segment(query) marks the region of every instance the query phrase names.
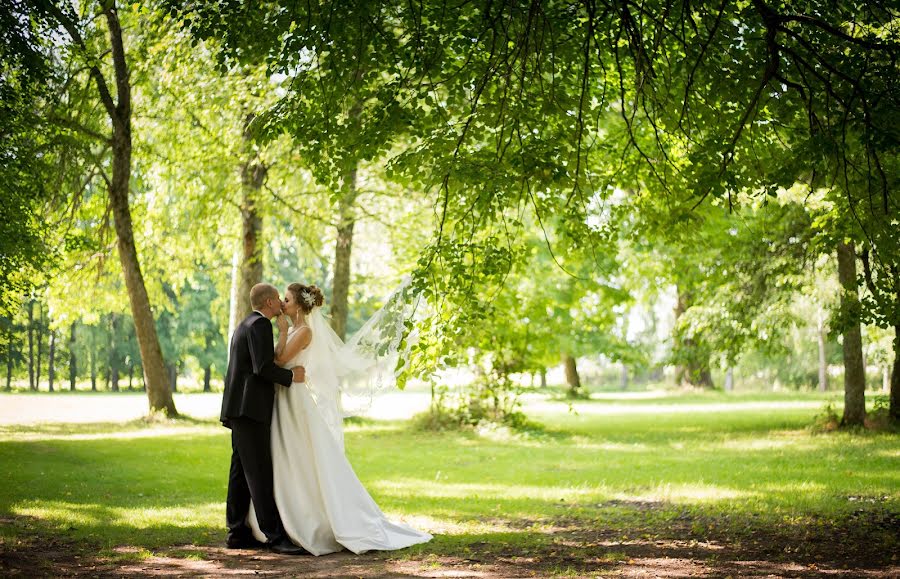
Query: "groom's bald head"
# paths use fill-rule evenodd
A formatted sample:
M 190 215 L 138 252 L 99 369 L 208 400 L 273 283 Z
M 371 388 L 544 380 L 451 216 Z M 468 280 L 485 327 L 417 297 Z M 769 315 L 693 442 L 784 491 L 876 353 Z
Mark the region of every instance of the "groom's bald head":
M 253 285 L 250 292 L 250 300 L 251 308 L 255 310 L 262 310 L 266 305 L 266 301 L 270 299 L 279 300 L 279 295 L 278 290 L 270 284 L 264 283 Z

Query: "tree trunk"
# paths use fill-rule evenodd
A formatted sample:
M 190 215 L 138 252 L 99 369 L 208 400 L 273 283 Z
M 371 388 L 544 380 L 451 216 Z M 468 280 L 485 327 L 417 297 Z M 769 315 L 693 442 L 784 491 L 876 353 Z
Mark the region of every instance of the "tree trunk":
M 893 422 L 896 424 L 900 423 L 900 325 L 895 325 L 894 352 L 894 358 L 893 367 L 890 379 L 889 414 Z
M 211 366 L 207 365 L 204 369 L 204 379 L 203 392 L 211 392 L 211 383 L 210 385 L 211 377 Z
M 44 314 L 42 305 L 38 302 L 38 315 L 35 326 L 36 334 L 36 353 L 35 378 L 35 385 L 34 390 L 39 390 L 42 364 Z
M 119 392 L 119 372 L 118 347 L 118 315 L 112 314 L 110 318 L 110 329 L 109 358 L 110 391 L 115 392 Z
M 97 391 L 97 383 L 96 360 L 96 353 L 90 348 L 89 354 L 90 376 L 91 390 L 95 392 Z
M 48 368 L 48 392 L 54 392 L 55 367 L 54 365 L 55 359 L 55 352 L 56 348 L 55 331 L 51 330 L 49 333 L 49 345 Z
M 818 352 L 818 390 L 821 392 L 826 392 L 828 387 L 826 348 L 826 326 L 823 318 L 819 318 L 817 326 Z
M 170 364 L 167 366 L 169 378 L 169 383 L 171 392 L 177 392 L 177 364 Z
M 687 384 L 710 389 L 714 387 L 709 366 L 709 354 L 700 348 L 692 338 L 680 338 L 679 331 L 675 330 L 675 343 L 676 349 L 687 353 L 687 361 L 676 367 L 676 382 L 681 385 Z M 675 309 L 676 326 L 679 319 L 691 305 L 691 298 L 689 293 L 677 287 L 677 301 Z
M 242 246 L 238 269 L 239 275 L 238 287 L 232 308 L 233 318 L 230 323 L 232 328 L 236 327 L 238 322 L 251 313 L 250 294 L 251 288 L 262 281 L 263 274 L 262 219 L 256 207 L 257 196 L 265 181 L 267 174 L 267 167 L 252 150 L 249 128 L 253 115 L 246 118 L 243 138 L 248 157 L 241 166 L 242 198 L 241 212 L 242 222 Z
M 118 103 L 114 103 L 101 73 L 95 65 L 92 70 L 104 104 L 112 122 L 112 177 L 108 187 L 117 239 L 118 250 L 126 284 L 147 387 L 150 412 L 163 412 L 170 417 L 178 415 L 167 383 L 164 363 L 155 323 L 142 273 L 135 243 L 129 201 L 129 189 L 132 147 L 131 128 L 131 89 L 124 48 L 121 28 L 114 3 L 104 11 L 109 29 Z
M 69 350 L 69 371 L 70 391 L 75 392 L 77 376 L 77 357 L 75 349 L 76 347 L 76 329 L 74 321 L 70 327 Z
M 571 396 L 577 396 L 580 392 L 581 384 L 577 369 L 576 359 L 567 353 L 566 352 L 563 356 L 565 371 L 566 381 L 569 387 L 569 392 L 567 393 Z
M 331 326 L 341 339 L 345 339 L 348 314 L 348 304 L 351 262 L 353 234 L 355 223 L 354 205 L 358 195 L 357 184 L 357 167 L 355 166 L 345 175 L 343 189 L 338 208 L 339 223 L 338 221 L 334 268 L 332 301 L 331 306 Z
M 128 391 L 132 391 L 133 389 L 134 363 L 129 363 L 128 370 Z
M 542 368 L 540 372 L 540 386 L 543 390 L 547 388 L 547 373 L 546 368 Z
M 628 370 L 627 366 L 623 361 L 620 365 L 620 389 L 625 392 L 628 388 L 628 383 L 629 381 Z
M 859 319 L 860 311 L 856 270 L 856 254 L 853 244 L 838 243 L 837 250 L 839 279 L 843 290 L 841 294 L 840 307 L 843 330 L 844 392 L 845 403 L 841 426 L 863 426 L 866 414 L 865 409 L 865 373 L 863 360 L 861 332 Z
M 11 392 L 11 383 L 14 361 L 13 339 L 14 339 L 12 327 L 12 321 L 8 333 L 7 362 L 6 390 Z
M 28 345 L 29 351 L 28 362 L 29 384 L 29 389 L 33 391 L 37 390 L 35 381 L 34 362 L 34 318 L 33 311 L 34 301 L 29 299 L 28 308 Z
M 733 391 L 734 387 L 734 379 L 733 368 L 729 367 L 726 371 L 725 381 L 724 385 L 724 389 L 727 393 Z

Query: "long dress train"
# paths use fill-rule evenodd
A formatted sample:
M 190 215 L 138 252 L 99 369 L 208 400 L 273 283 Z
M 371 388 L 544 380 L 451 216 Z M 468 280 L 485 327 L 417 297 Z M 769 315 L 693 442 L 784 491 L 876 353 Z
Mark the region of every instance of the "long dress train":
M 358 554 L 371 550 L 394 550 L 429 541 L 432 536 L 401 523 L 388 520 L 359 480 L 344 453 L 341 413 L 335 398 L 317 391 L 314 367 L 308 355 L 312 348 L 307 347 L 285 366 L 302 365 L 307 368 L 307 383 L 294 383 L 289 389 L 278 385 L 272 424 L 272 452 L 275 498 L 285 531 L 292 541 L 317 556 L 346 549 Z M 251 506 L 249 521 L 256 539 L 264 541 Z

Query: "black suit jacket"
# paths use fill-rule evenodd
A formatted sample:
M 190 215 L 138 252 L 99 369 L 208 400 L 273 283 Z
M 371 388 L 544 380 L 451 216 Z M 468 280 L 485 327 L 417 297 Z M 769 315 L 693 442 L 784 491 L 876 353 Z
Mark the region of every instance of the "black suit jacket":
M 254 311 L 238 325 L 233 334 L 230 347 L 230 357 L 225 382 L 221 414 L 220 418 L 224 425 L 230 427 L 230 419 L 244 417 L 266 424 L 271 424 L 276 382 L 290 387 L 293 375 L 290 370 L 278 367 L 274 361 L 274 342 L 271 322 L 258 312 Z

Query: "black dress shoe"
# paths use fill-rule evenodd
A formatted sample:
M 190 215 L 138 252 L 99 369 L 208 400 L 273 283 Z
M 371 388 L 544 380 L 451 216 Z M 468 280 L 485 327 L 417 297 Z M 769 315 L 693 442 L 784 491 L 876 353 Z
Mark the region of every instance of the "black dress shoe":
M 238 537 L 230 536 L 226 538 L 226 546 L 230 549 L 262 549 L 266 547 L 266 544 L 259 541 L 252 537 Z
M 286 555 L 309 555 L 310 553 L 303 548 L 294 544 L 288 538 L 281 538 L 269 544 L 269 549 L 273 552 Z

